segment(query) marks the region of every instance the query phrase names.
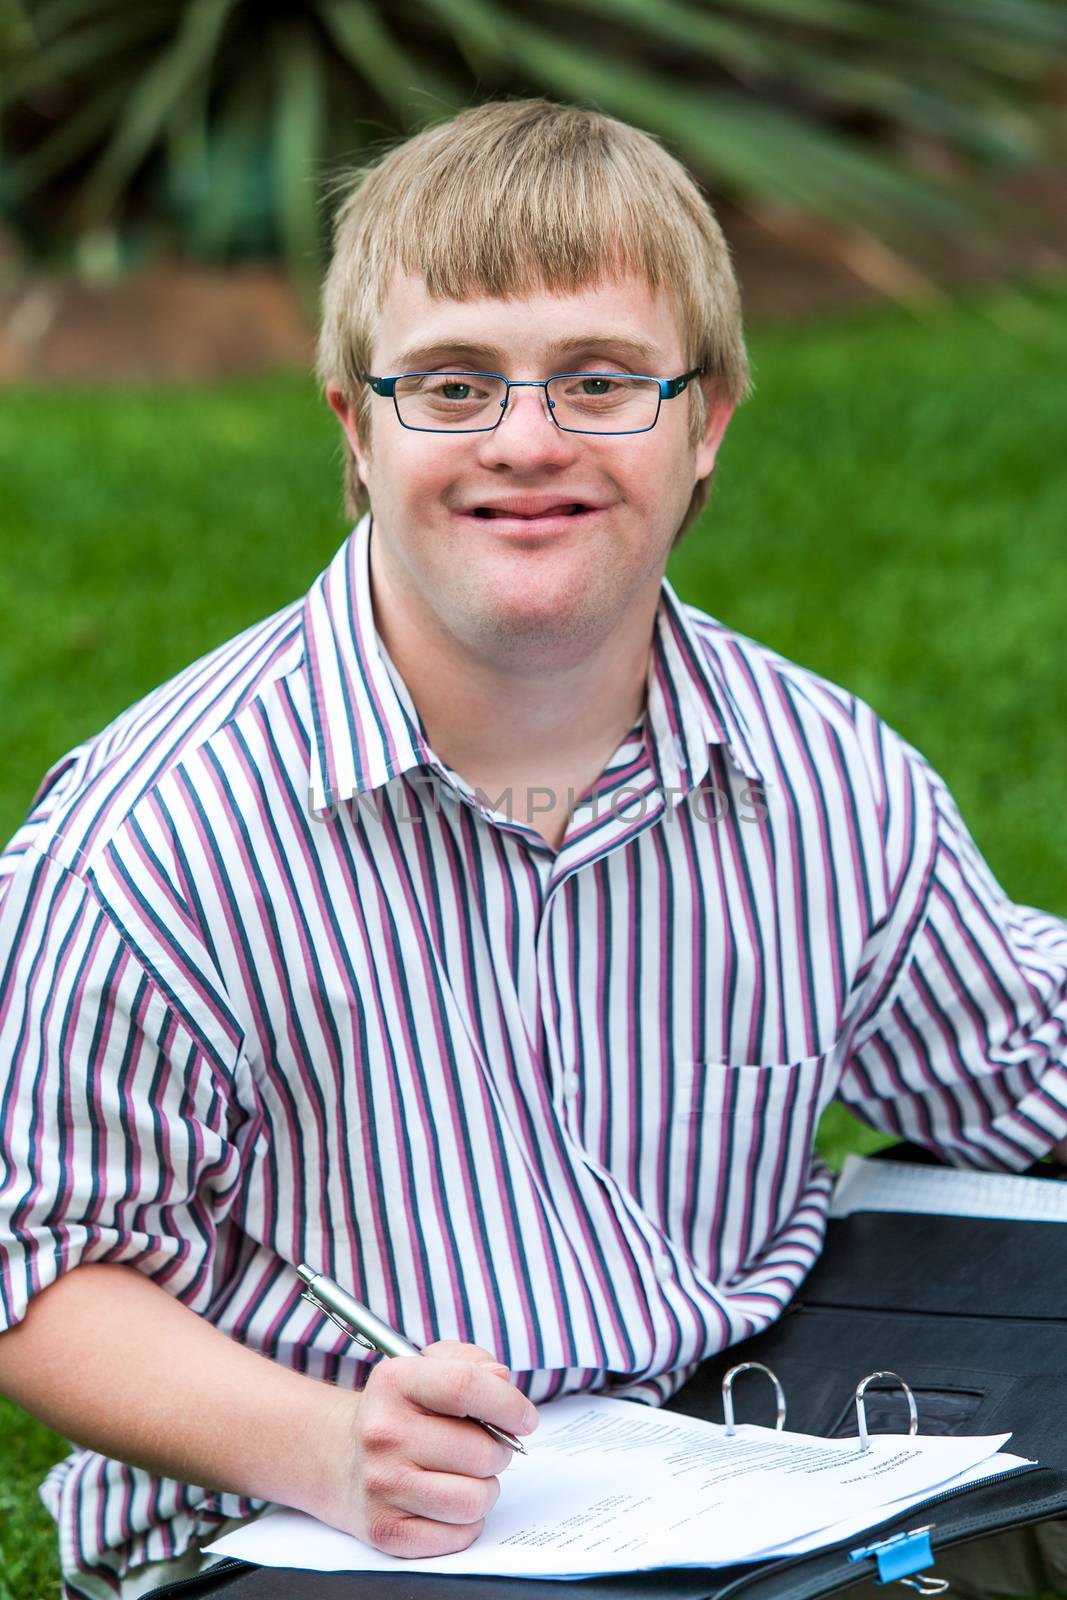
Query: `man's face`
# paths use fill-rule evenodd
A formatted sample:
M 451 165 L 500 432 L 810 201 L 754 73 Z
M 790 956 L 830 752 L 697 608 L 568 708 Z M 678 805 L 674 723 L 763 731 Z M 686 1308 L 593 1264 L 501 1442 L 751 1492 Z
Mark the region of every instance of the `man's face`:
M 544 390 L 512 389 L 503 419 L 493 431 L 449 434 L 408 430 L 399 423 L 391 401 L 373 396 L 370 439 L 359 441 L 352 413 L 335 390 L 328 393 L 356 455 L 373 511 L 372 572 L 377 596 L 385 585 L 389 603 L 450 636 L 466 652 L 495 665 L 579 662 L 628 620 L 646 627 L 673 538 L 687 508 L 695 481 L 709 473 L 733 406 L 712 404 L 705 436 L 695 448 L 689 443 L 689 396 L 663 402 L 655 428 L 636 434 L 598 435 L 561 431 L 548 416 Z M 379 377 L 426 369 L 493 371 L 513 379 L 541 379 L 561 371 L 627 371 L 660 377 L 676 377 L 689 367 L 673 308 L 640 277 L 606 280 L 567 295 L 543 291 L 517 299 L 442 300 L 430 297 L 421 278 L 397 275 L 390 289 L 375 337 L 370 370 Z M 575 516 L 550 513 L 575 504 L 587 508 Z

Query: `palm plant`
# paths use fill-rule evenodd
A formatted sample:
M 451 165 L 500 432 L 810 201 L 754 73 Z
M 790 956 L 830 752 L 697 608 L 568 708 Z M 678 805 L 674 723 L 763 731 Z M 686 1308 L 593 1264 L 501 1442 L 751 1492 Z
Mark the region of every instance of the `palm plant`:
M 46 219 L 62 215 L 65 236 L 151 217 L 174 228 L 188 252 L 209 259 L 279 249 L 299 283 L 314 282 L 326 234 L 322 184 L 339 164 L 486 95 L 541 93 L 615 113 L 662 136 L 716 194 L 763 220 L 799 213 L 819 218 L 839 238 L 905 252 L 923 235 L 973 229 L 982 207 L 970 174 L 982 165 L 1033 162 L 1047 149 L 1067 44 L 1067 12 L 1058 0 L 545 0 L 46 0 L 0 0 L 0 208 L 32 238 L 47 238 Z

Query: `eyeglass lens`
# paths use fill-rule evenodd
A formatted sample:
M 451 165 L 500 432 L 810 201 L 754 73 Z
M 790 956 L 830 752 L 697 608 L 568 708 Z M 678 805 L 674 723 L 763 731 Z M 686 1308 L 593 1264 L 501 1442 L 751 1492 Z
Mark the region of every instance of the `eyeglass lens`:
M 660 395 L 657 381 L 649 378 L 585 373 L 559 376 L 548 381 L 547 391 L 554 418 L 561 427 L 590 432 L 628 432 L 649 428 L 656 419 Z M 406 426 L 437 431 L 463 430 L 470 431 L 492 428 L 499 420 L 507 386 L 502 378 L 465 372 L 410 374 L 396 380 L 395 397 L 399 418 Z

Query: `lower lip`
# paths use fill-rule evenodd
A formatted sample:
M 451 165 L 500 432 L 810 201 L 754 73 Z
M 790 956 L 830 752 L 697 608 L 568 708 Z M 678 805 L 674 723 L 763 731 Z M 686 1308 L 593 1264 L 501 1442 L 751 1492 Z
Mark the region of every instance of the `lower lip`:
M 577 513 L 552 514 L 536 517 L 511 517 L 505 516 L 483 517 L 468 513 L 462 513 L 464 520 L 492 530 L 495 534 L 523 538 L 556 536 L 587 526 L 602 513 L 602 508 L 593 508 Z

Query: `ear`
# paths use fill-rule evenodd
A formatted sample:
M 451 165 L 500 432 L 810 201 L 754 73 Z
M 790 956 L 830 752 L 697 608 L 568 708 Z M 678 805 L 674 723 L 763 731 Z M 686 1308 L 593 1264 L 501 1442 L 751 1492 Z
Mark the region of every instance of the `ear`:
M 711 376 L 701 379 L 707 407 L 707 418 L 703 434 L 697 446 L 696 457 L 696 476 L 698 480 L 705 478 L 712 472 L 723 437 L 736 408 L 736 402 L 720 395 L 715 377 Z
M 357 428 L 357 414 L 355 405 L 349 403 L 339 385 L 330 382 L 326 387 L 326 398 L 331 408 L 338 418 L 355 460 L 361 481 L 366 484 L 365 463 L 367 454 L 360 439 Z

